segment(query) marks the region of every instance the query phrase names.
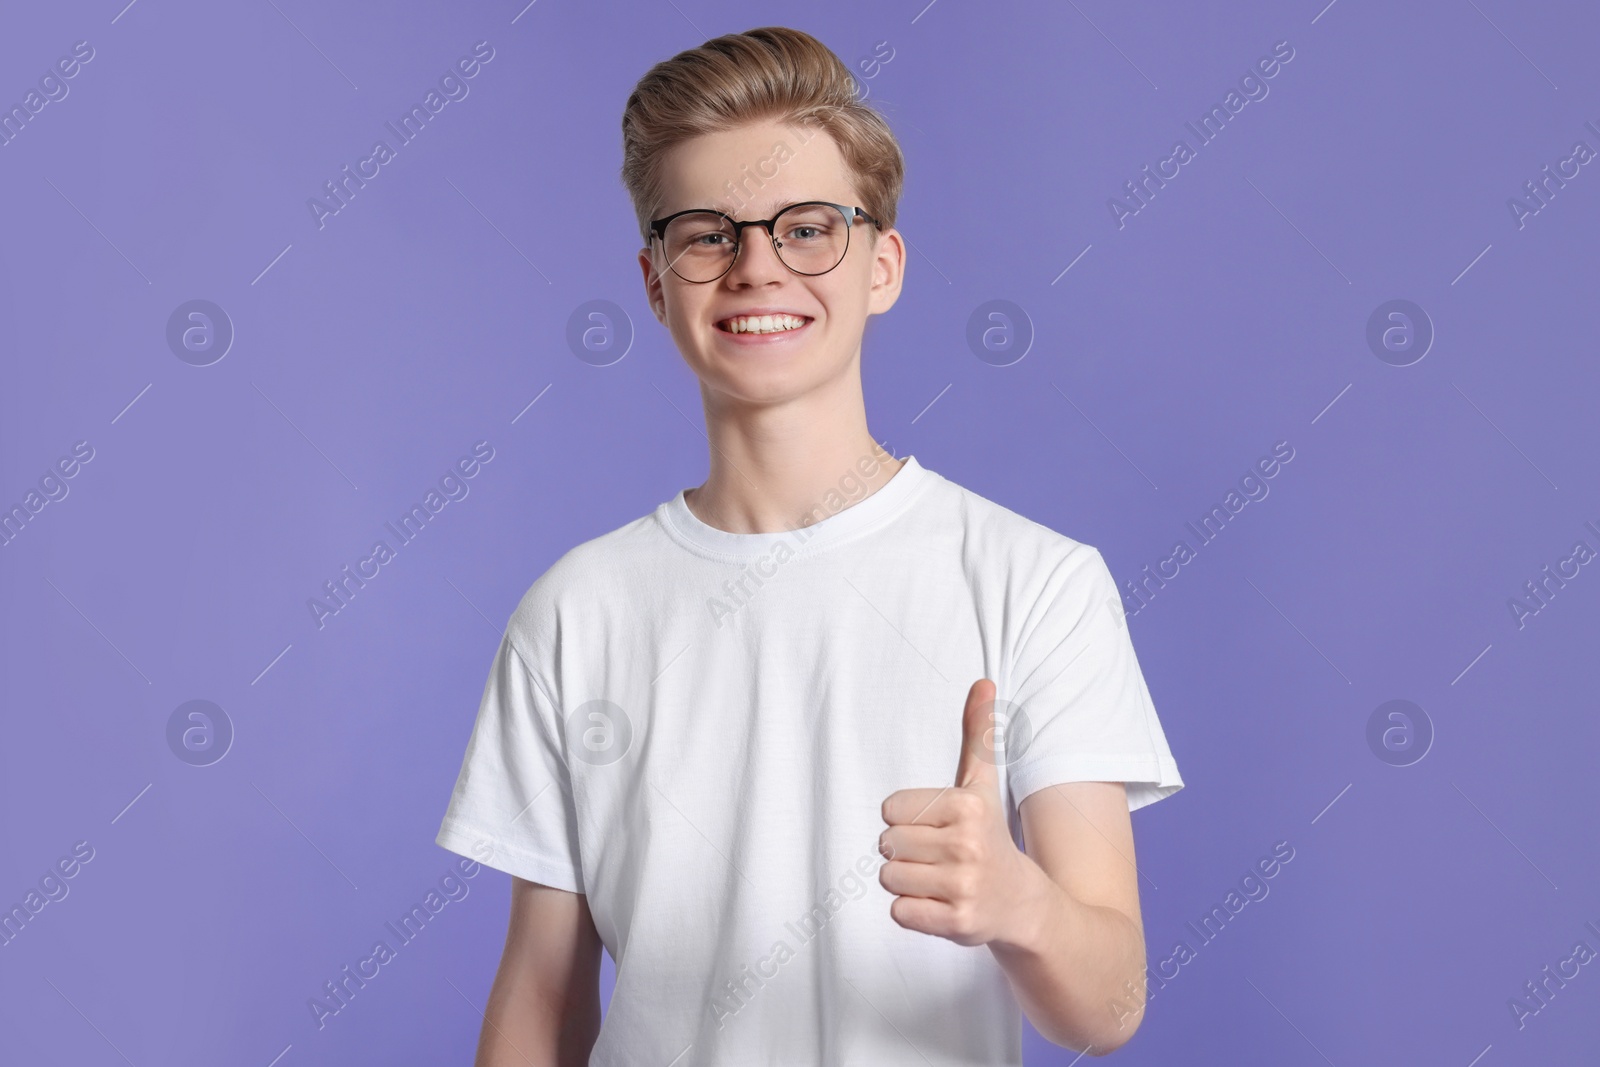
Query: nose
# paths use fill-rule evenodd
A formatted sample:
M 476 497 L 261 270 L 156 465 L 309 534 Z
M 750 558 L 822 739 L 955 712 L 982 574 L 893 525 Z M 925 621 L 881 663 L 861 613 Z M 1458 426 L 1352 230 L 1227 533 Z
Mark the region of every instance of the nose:
M 790 271 L 782 262 L 767 230 L 762 226 L 746 226 L 741 229 L 738 249 L 734 262 L 722 280 L 757 285 L 788 275 Z

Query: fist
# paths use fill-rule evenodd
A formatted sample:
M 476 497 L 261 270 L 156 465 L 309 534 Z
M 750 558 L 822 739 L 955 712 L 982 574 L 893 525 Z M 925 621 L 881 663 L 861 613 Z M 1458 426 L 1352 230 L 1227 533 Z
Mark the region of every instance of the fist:
M 879 882 L 894 896 L 889 914 L 898 925 L 971 947 L 1006 938 L 1027 910 L 1023 899 L 1031 883 L 1028 860 L 1012 841 L 1000 796 L 993 749 L 994 723 L 995 684 L 982 678 L 970 688 L 963 716 L 963 737 L 954 786 L 897 790 L 882 803 L 882 816 L 888 828 L 879 837 L 879 852 L 889 860 L 879 868 Z

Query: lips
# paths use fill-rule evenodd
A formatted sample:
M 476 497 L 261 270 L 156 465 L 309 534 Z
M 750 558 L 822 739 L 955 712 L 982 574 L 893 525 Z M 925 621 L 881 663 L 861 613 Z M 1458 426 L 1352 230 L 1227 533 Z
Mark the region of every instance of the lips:
M 715 321 L 714 326 L 721 332 L 743 336 L 748 335 L 761 336 L 791 332 L 810 324 L 814 317 L 785 309 L 770 308 L 761 308 L 738 312 Z M 768 331 L 761 333 L 751 330 L 735 331 L 729 328 L 729 324 L 739 319 L 760 319 L 762 318 L 778 318 L 799 320 L 799 326 Z

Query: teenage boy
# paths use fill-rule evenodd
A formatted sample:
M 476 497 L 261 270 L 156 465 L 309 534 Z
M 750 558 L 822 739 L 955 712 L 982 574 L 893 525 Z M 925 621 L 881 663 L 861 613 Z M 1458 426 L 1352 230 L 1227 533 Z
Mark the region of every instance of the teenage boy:
M 859 364 L 866 320 L 893 307 L 902 286 L 906 244 L 893 226 L 903 158 L 884 120 L 854 97 L 848 71 L 827 47 L 795 29 L 764 28 L 718 38 L 657 65 L 639 82 L 624 111 L 624 176 L 646 244 L 638 255 L 649 305 L 702 385 L 710 474 L 643 517 L 567 551 L 530 587 L 507 622 L 437 843 L 513 875 L 509 933 L 482 1027 L 477 1064 L 670 1065 L 710 1064 L 1021 1065 L 1021 1011 L 1050 1040 L 1101 1055 L 1128 1040 L 1142 1016 L 1145 961 L 1130 813 L 1183 786 L 1119 613 L 1117 589 L 1099 551 L 1033 522 L 877 445 L 867 428 Z M 603 1021 L 597 988 L 602 944 L 616 962 L 616 985 Z

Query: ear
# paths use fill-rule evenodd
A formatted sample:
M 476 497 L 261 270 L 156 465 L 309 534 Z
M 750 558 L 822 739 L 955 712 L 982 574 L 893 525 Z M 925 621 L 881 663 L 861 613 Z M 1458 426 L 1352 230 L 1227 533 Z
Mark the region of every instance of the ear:
M 654 315 L 662 325 L 666 326 L 666 314 L 663 288 L 661 278 L 654 266 L 650 245 L 640 249 L 638 260 L 642 270 L 644 286 L 648 303 Z
M 875 237 L 872 267 L 872 283 L 869 295 L 868 314 L 881 314 L 888 311 L 896 302 L 901 291 L 906 263 L 906 251 L 904 241 L 897 229 L 891 228 Z

